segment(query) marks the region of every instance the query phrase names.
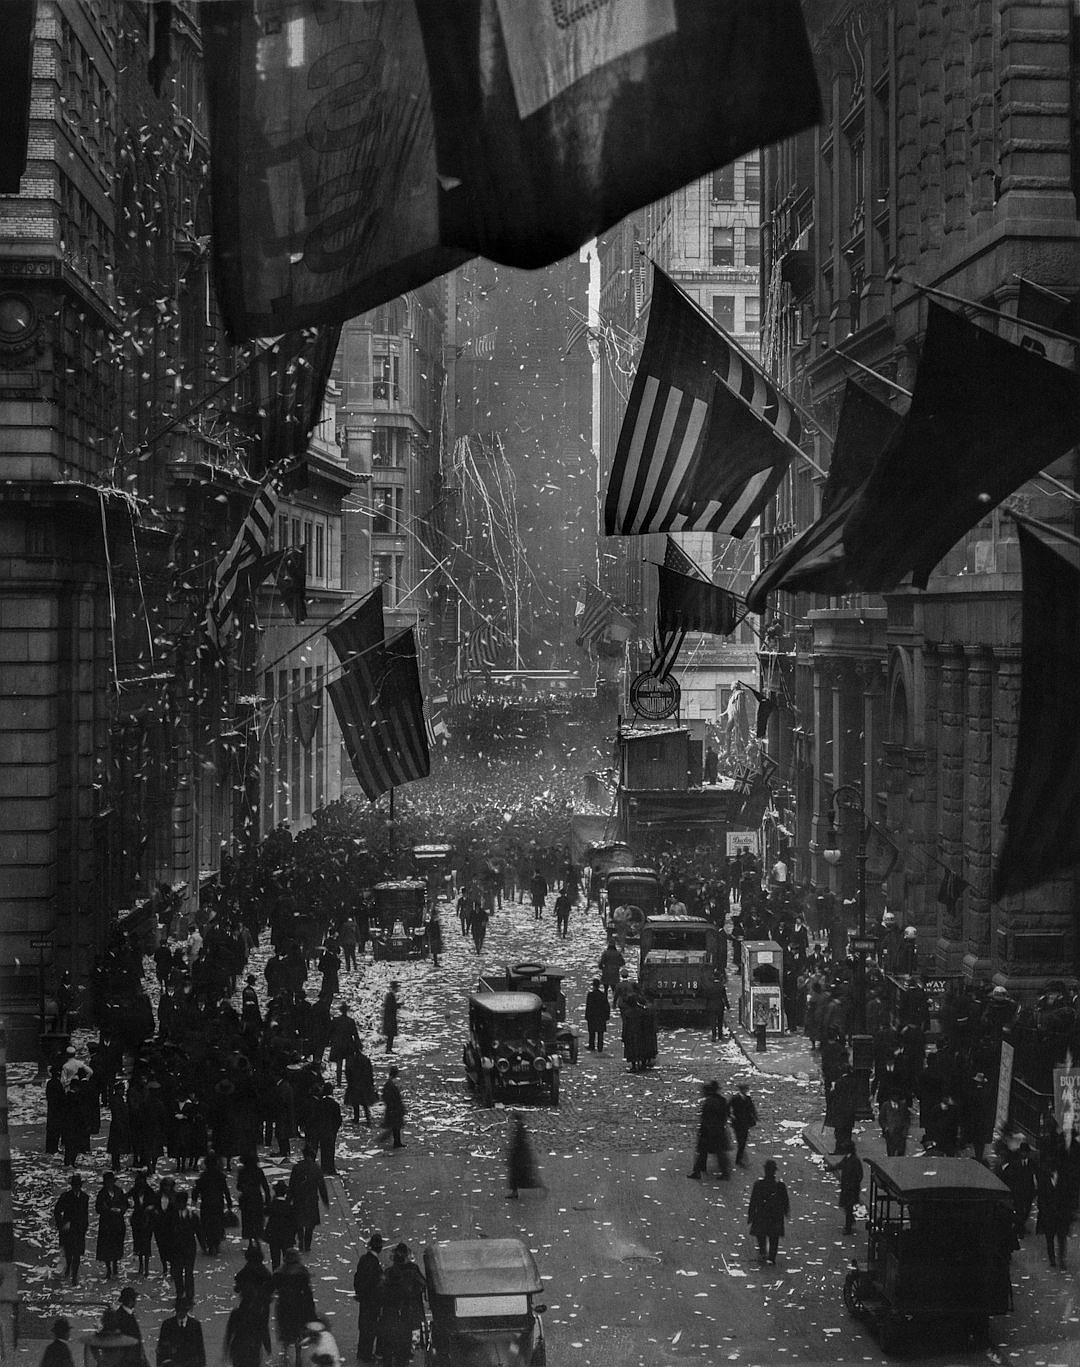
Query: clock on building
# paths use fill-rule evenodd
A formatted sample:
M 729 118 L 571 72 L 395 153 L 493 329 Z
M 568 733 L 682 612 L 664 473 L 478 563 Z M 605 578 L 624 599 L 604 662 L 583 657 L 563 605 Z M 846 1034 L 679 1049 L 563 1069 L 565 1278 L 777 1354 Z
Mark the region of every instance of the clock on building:
M 646 672 L 637 676 L 632 682 L 630 688 L 630 703 L 636 714 L 646 720 L 664 720 L 674 715 L 679 710 L 680 690 L 678 683 L 671 677 L 660 679 Z

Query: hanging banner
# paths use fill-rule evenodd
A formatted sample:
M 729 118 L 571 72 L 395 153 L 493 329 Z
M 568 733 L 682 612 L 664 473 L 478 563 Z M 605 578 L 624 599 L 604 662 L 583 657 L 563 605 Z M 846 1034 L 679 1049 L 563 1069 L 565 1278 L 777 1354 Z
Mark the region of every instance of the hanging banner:
M 1008 1121 L 1015 1052 L 1013 1044 L 1008 1041 L 1002 1041 L 1000 1057 L 998 1086 L 994 1128 L 994 1138 L 1000 1136 L 1005 1129 Z
M 1054 1106 L 1056 1119 L 1063 1134 L 1070 1134 L 1080 1122 L 1080 1069 L 1075 1068 L 1057 1067 L 1053 1071 L 1054 1085 Z

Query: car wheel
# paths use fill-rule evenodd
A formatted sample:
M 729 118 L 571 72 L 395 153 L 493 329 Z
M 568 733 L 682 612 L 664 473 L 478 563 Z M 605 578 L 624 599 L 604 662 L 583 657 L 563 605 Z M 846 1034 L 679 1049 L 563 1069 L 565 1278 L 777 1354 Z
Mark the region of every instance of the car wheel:
M 857 1270 L 852 1270 L 846 1278 L 843 1287 L 843 1299 L 845 1307 L 850 1315 L 856 1318 L 864 1318 L 866 1314 L 866 1306 L 863 1298 L 862 1273 Z

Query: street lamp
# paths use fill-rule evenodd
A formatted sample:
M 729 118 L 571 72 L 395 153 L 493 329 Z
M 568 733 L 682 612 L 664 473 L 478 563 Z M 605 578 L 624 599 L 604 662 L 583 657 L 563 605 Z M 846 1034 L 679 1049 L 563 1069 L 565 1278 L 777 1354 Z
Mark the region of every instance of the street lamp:
M 832 791 L 830 797 L 829 826 L 822 854 L 828 864 L 834 868 L 841 860 L 837 815 L 842 810 L 857 813 L 859 818 L 859 838 L 857 852 L 857 892 L 858 934 L 851 944 L 855 954 L 855 985 L 856 1030 L 851 1033 L 852 1066 L 857 1082 L 856 1113 L 859 1118 L 870 1118 L 869 1085 L 874 1041 L 867 1035 L 866 996 L 866 955 L 873 947 L 873 941 L 867 939 L 866 905 L 867 836 L 873 824 L 863 808 L 862 790 L 858 784 L 841 784 Z

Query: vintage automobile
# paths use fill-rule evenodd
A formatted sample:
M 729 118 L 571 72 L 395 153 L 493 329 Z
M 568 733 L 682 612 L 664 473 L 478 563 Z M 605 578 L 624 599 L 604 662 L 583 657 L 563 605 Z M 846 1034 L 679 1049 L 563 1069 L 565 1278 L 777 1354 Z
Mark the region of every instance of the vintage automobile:
M 587 856 L 589 875 L 587 883 L 587 905 L 595 901 L 603 914 L 606 897 L 606 882 L 609 875 L 614 869 L 635 866 L 637 861 L 629 845 L 622 842 L 612 842 L 607 844 L 591 846 Z
M 577 1064 L 579 1056 L 579 1032 L 575 1027 L 566 1024 L 566 998 L 561 985 L 566 975 L 563 970 L 553 969 L 540 962 L 524 961 L 498 971 L 486 970 L 480 975 L 477 990 L 481 992 L 504 991 L 529 991 L 540 997 L 543 1004 L 542 1019 L 546 1039 L 553 1040 L 565 1062 Z
M 429 1310 L 423 1333 L 427 1367 L 500 1367 L 511 1362 L 517 1367 L 546 1367 L 546 1352 L 542 1316 L 547 1307 L 537 1301 L 543 1286 L 533 1255 L 521 1241 L 513 1238 L 490 1238 L 481 1240 L 440 1242 L 426 1247 L 423 1258 Z
M 374 890 L 374 903 L 370 926 L 373 958 L 377 960 L 403 960 L 424 958 L 428 953 L 428 942 L 425 929 L 426 884 L 420 879 L 404 879 L 376 884 Z
M 1004 1182 L 972 1158 L 920 1157 L 868 1159 L 871 1178 L 867 1207 L 868 1249 L 865 1269 L 856 1264 L 845 1280 L 842 1297 L 850 1314 L 868 1323 L 886 1352 L 900 1351 L 921 1324 L 934 1326 L 935 1339 L 953 1324 L 985 1346 L 990 1316 L 1007 1313 L 1013 1308 L 1009 1272 L 1013 1235 L 1011 1195 Z
M 663 913 L 663 891 L 658 873 L 654 869 L 642 866 L 616 869 L 607 874 L 605 927 L 609 933 L 613 933 L 624 942 L 637 942 L 646 919 Z
M 421 844 L 413 846 L 412 854 L 419 876 L 422 876 L 427 886 L 429 902 L 433 905 L 439 898 L 448 896 L 448 886 L 452 870 L 453 848 L 450 844 Z
M 464 1047 L 463 1060 L 468 1080 L 482 1104 L 492 1106 L 496 1100 L 545 1099 L 556 1105 L 559 1101 L 561 1056 L 550 1030 L 545 1032 L 541 999 L 532 992 L 520 991 L 473 992 L 469 998 L 469 1040 Z
M 707 988 L 713 967 L 719 963 L 720 942 L 718 929 L 703 917 L 659 915 L 647 918 L 641 930 L 638 983 L 650 1001 L 657 1017 L 678 1015 L 704 1017 L 707 1010 Z

